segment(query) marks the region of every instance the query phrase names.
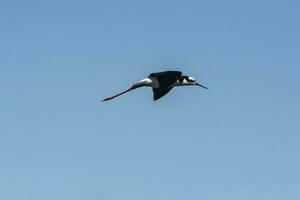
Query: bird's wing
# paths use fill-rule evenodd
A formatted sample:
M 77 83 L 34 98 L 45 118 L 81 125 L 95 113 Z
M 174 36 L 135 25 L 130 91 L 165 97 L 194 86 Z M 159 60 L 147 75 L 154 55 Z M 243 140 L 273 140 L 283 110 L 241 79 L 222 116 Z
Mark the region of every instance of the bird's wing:
M 155 101 L 167 94 L 172 88 L 173 87 L 168 87 L 170 88 L 152 88 L 153 90 L 153 97 L 154 101 Z
M 172 85 L 181 77 L 182 73 L 183 72 L 177 71 L 164 71 L 166 72 L 162 72 L 154 73 L 150 74 L 149 77 L 156 77 L 159 83 L 159 87 L 167 89 L 168 88 Z

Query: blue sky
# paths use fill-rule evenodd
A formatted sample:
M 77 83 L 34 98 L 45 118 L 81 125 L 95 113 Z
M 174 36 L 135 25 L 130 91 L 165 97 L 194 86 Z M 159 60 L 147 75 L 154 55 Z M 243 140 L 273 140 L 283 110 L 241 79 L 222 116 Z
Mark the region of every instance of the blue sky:
M 0 179 L 0 199 L 61 200 L 102 199 L 107 200 L 198 199 L 263 200 L 296 199 L 300 194 L 300 145 L 300 130 L 299 55 L 300 51 L 299 2 L 294 1 L 116 1 L 0 1 L 0 98 Z M 142 88 L 110 102 L 100 103 L 101 98 L 124 89 L 151 73 L 165 70 L 179 70 L 196 78 L 201 83 L 209 87 L 209 91 L 196 87 L 176 88 L 157 102 L 152 102 L 152 89 Z

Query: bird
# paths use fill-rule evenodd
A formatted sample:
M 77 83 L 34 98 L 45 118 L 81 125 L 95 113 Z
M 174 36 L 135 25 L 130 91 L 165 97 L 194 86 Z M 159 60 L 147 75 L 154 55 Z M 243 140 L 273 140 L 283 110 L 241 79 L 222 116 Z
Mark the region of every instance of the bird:
M 152 73 L 147 77 L 136 83 L 127 89 L 115 95 L 111 96 L 109 96 L 103 99 L 102 102 L 111 100 L 119 96 L 138 88 L 143 87 L 151 87 L 153 91 L 153 100 L 155 101 L 166 95 L 172 88 L 179 86 L 199 86 L 203 88 L 208 89 L 207 87 L 200 84 L 196 82 L 196 79 L 190 76 L 183 75 L 182 72 L 178 71 L 162 71 L 164 72 L 160 72 Z

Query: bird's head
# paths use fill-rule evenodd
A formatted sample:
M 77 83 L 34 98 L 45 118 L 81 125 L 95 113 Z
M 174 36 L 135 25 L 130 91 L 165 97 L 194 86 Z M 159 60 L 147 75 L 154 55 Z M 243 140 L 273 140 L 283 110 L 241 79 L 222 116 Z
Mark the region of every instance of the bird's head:
M 197 83 L 196 79 L 190 76 L 182 76 L 180 81 L 182 85 L 196 85 L 202 87 L 206 89 L 208 89 L 207 87 L 202 85 L 198 83 Z

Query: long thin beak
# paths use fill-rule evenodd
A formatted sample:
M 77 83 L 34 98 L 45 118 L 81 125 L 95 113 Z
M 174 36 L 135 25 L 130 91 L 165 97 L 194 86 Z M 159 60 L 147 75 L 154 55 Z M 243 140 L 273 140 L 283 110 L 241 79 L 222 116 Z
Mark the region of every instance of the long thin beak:
M 206 89 L 209 89 L 207 87 L 197 83 L 195 85 L 202 87 Z

